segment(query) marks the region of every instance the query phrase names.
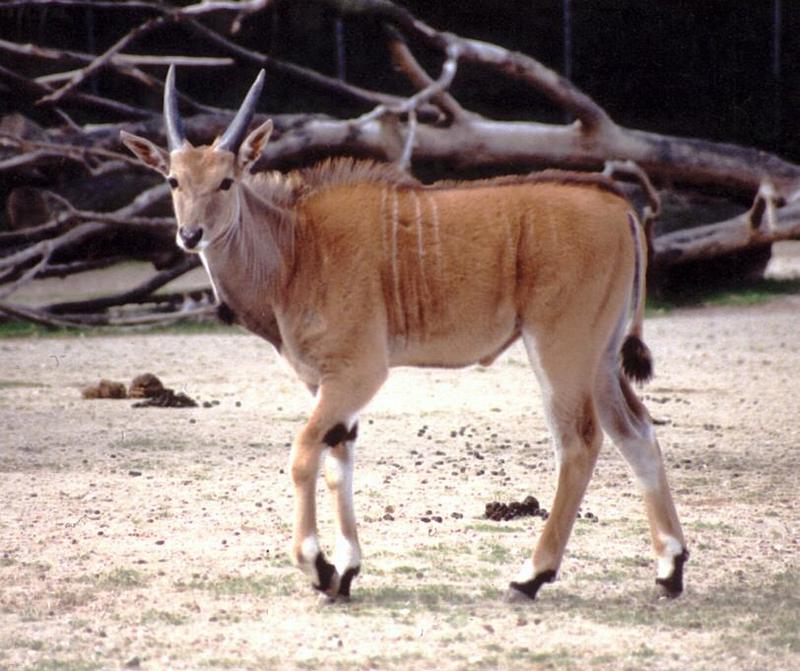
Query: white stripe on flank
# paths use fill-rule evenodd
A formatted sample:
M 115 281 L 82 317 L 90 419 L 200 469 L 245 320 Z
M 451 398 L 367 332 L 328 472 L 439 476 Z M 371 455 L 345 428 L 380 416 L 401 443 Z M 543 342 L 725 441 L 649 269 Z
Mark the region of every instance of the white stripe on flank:
M 382 241 L 384 254 L 388 253 L 389 249 L 389 238 L 387 222 L 387 187 L 384 186 L 381 191 L 380 212 L 380 221 L 382 236 Z
M 437 269 L 440 275 L 442 271 L 442 248 L 440 234 L 440 227 L 438 207 L 432 194 L 427 194 L 428 205 L 430 210 L 431 222 L 433 230 L 434 247 L 436 255 L 436 261 Z
M 413 197 L 415 213 L 415 222 L 417 234 L 419 269 L 419 276 L 422 292 L 422 298 L 429 300 L 430 296 L 426 274 L 425 265 L 425 250 L 422 209 L 419 197 L 417 192 L 411 191 Z M 422 303 L 423 308 L 425 303 Z
M 398 259 L 398 242 L 397 238 L 398 234 L 399 218 L 399 200 L 396 188 L 392 188 L 392 234 L 391 257 L 393 284 L 393 289 L 397 313 L 396 316 L 398 325 L 403 314 L 400 293 L 400 283 Z
M 425 254 L 424 249 L 424 243 L 422 225 L 422 213 L 420 200 L 416 192 L 410 191 L 414 201 L 415 215 L 415 224 L 417 233 L 418 253 L 420 260 L 420 265 L 422 268 Z

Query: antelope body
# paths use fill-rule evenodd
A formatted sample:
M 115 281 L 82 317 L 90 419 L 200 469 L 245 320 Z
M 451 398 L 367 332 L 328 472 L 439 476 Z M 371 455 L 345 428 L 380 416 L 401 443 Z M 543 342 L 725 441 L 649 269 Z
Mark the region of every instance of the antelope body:
M 688 556 L 650 417 L 626 378 L 649 378 L 651 361 L 641 338 L 646 250 L 632 207 L 612 183 L 601 178 L 557 172 L 468 183 L 439 183 L 427 187 L 385 165 L 340 159 L 286 174 L 249 172 L 272 131 L 269 120 L 246 136 L 264 75 L 256 81 L 228 131 L 210 147 L 192 147 L 184 138 L 175 102 L 174 71 L 169 72 L 164 102 L 170 153 L 141 138 L 124 133 L 123 141 L 144 163 L 166 175 L 172 187 L 180 247 L 200 253 L 219 299 L 244 326 L 272 342 L 315 396 L 315 408 L 293 442 L 289 464 L 296 494 L 292 557 L 328 598 L 347 597 L 362 562 L 352 498 L 353 453 L 359 412 L 379 389 L 393 365 L 456 367 L 489 363 L 521 336 L 541 386 L 546 417 L 551 428 L 558 470 L 556 495 L 538 544 L 507 592 L 512 599 L 534 598 L 541 584 L 554 580 L 580 503 L 593 470 L 605 429 L 630 463 L 643 491 L 658 567 L 657 582 L 668 597 L 682 592 L 683 565 Z M 324 459 L 326 482 L 333 495 L 338 524 L 332 565 L 319 548 L 314 489 Z M 635 314 L 625 335 L 630 311 Z

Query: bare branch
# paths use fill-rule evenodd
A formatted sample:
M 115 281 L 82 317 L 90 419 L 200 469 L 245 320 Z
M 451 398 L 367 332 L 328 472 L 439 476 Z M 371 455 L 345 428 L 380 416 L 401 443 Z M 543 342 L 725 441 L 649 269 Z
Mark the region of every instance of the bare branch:
M 156 274 L 132 289 L 118 293 L 98 298 L 79 301 L 74 301 L 51 304 L 44 309 L 52 314 L 95 312 L 106 310 L 107 308 L 140 301 L 150 296 L 157 290 L 200 265 L 199 256 L 187 256 L 177 265 Z
M 138 163 L 132 158 L 123 154 L 98 147 L 88 146 L 79 146 L 28 140 L 5 133 L 0 132 L 0 146 L 18 148 L 22 154 L 12 159 L 0 162 L 0 172 L 18 167 L 25 164 L 33 164 L 31 160 L 23 160 L 29 156 L 34 157 L 37 164 L 43 163 L 45 159 L 62 161 L 66 159 L 83 164 L 90 172 L 94 172 L 97 168 L 87 160 L 93 158 L 113 161 L 138 167 Z
M 367 123 L 386 114 L 401 115 L 417 110 L 420 106 L 446 90 L 450 85 L 456 73 L 458 59 L 460 54 L 459 47 L 452 45 L 447 48 L 447 58 L 442 67 L 442 71 L 439 78 L 412 96 L 397 104 L 381 104 L 371 111 L 358 118 L 355 123 L 359 125 Z
M 127 8 L 128 9 L 139 9 L 159 11 L 163 10 L 159 3 L 145 0 L 5 0 L 1 9 L 9 9 L 19 7 L 29 7 L 34 6 L 47 7 L 51 6 L 74 7 L 83 7 L 111 9 Z
M 402 70 L 417 89 L 426 89 L 433 86 L 434 82 L 416 60 L 405 42 L 397 31 L 392 29 L 387 31 L 390 36 L 389 47 L 394 63 Z M 467 113 L 459 104 L 445 89 L 431 96 L 431 101 L 441 108 L 450 121 L 457 121 L 463 118 Z
M 227 39 L 196 21 L 187 19 L 183 24 L 208 42 L 222 49 L 233 56 L 238 60 L 250 63 L 264 68 L 268 71 L 288 76 L 321 90 L 355 102 L 372 105 L 379 104 L 394 104 L 403 99 L 388 94 L 367 90 L 321 74 L 303 67 L 274 58 L 262 53 L 245 48 Z
M 450 33 L 439 32 L 413 16 L 408 11 L 388 0 L 325 0 L 340 13 L 374 14 L 394 23 L 404 32 L 416 35 L 432 46 L 448 53 L 455 49 L 463 61 L 485 65 L 512 78 L 529 84 L 580 121 L 582 131 L 588 133 L 613 126 L 613 122 L 606 112 L 592 99 L 572 83 L 534 59 L 522 53 L 510 51 L 496 45 L 476 40 L 461 38 Z
M 168 17 L 160 16 L 147 21 L 128 33 L 88 65 L 75 73 L 66 84 L 56 91 L 45 96 L 40 100 L 40 104 L 49 104 L 56 103 L 76 89 L 80 84 L 99 70 L 109 64 L 113 57 L 135 40 L 165 25 L 168 21 Z
M 87 107 L 101 111 L 111 112 L 116 116 L 131 119 L 148 119 L 154 116 L 153 112 L 115 101 L 95 95 L 82 93 L 75 93 L 67 100 L 63 101 L 64 105 Z M 33 80 L 29 80 L 0 65 L 0 81 L 5 81 L 13 91 L 19 93 L 23 99 L 33 99 L 48 95 L 53 91 L 50 87 Z
M 209 12 L 218 11 L 234 11 L 238 13 L 232 22 L 230 32 L 235 35 L 239 33 L 242 24 L 245 19 L 253 14 L 263 11 L 271 4 L 271 0 L 203 0 L 200 2 L 183 8 L 182 13 L 186 15 L 197 15 Z
M 654 264 L 658 266 L 674 265 L 726 254 L 755 246 L 763 245 L 783 240 L 800 238 L 800 200 L 789 203 L 784 207 L 774 210 L 774 224 L 767 226 L 754 226 L 753 209 L 743 214 L 731 219 L 694 228 L 676 231 L 656 237 L 654 241 Z
M 416 134 L 417 126 L 417 118 L 416 111 L 412 109 L 408 115 L 408 125 L 407 134 L 402 153 L 396 162 L 397 167 L 407 172 L 410 168 Z

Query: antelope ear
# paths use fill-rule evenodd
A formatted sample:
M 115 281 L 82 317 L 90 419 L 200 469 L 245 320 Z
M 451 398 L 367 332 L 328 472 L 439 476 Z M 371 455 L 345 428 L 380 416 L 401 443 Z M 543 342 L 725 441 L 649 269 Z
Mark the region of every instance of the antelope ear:
M 272 120 L 267 120 L 248 135 L 240 147 L 238 154 L 238 162 L 241 169 L 245 170 L 250 168 L 260 156 L 273 130 L 273 124 Z
M 169 154 L 163 149 L 144 138 L 129 133 L 121 130 L 120 135 L 122 141 L 129 150 L 144 164 L 148 167 L 160 173 L 166 177 L 169 173 Z

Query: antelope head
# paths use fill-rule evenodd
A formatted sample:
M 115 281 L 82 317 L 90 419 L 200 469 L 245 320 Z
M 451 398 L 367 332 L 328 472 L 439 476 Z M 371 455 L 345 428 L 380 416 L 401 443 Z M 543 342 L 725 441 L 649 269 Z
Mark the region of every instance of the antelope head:
M 182 121 L 179 115 L 174 66 L 170 66 L 166 81 L 164 97 L 164 113 L 168 150 L 163 149 L 144 138 L 122 131 L 120 138 L 142 163 L 162 174 L 169 182 L 178 228 L 176 238 L 178 246 L 188 252 L 199 253 L 222 238 L 239 219 L 241 206 L 241 179 L 259 157 L 272 131 L 272 121 L 268 120 L 246 136 L 247 130 L 253 118 L 256 104 L 261 92 L 265 75 L 263 69 L 256 79 L 227 130 L 210 145 L 194 147 L 186 139 Z

